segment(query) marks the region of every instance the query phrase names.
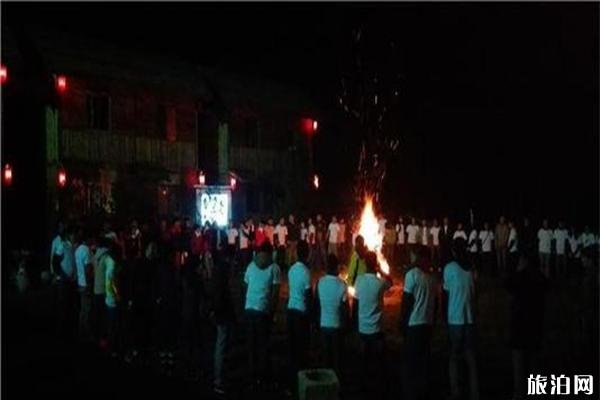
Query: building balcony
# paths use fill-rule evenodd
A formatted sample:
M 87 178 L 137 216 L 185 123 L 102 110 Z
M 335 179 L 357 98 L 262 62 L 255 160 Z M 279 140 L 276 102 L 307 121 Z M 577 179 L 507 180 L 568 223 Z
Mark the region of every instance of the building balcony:
M 123 166 L 146 165 L 160 167 L 173 172 L 178 172 L 187 167 L 196 168 L 196 143 L 189 141 L 177 141 L 171 142 L 155 138 L 128 135 L 123 133 L 111 133 L 103 131 L 85 130 L 73 130 L 63 129 L 60 138 L 60 157 L 66 160 Z

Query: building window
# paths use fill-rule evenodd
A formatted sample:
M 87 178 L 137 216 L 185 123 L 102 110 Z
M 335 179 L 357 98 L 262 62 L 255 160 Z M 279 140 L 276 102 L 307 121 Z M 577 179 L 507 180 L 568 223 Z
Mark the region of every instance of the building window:
M 158 110 L 158 129 L 161 135 L 166 138 L 167 141 L 171 142 L 176 140 L 177 134 L 177 118 L 176 111 L 175 107 L 164 105 L 159 105 Z
M 110 130 L 110 97 L 106 95 L 88 94 L 86 100 L 87 105 L 88 127 L 93 129 L 104 130 Z

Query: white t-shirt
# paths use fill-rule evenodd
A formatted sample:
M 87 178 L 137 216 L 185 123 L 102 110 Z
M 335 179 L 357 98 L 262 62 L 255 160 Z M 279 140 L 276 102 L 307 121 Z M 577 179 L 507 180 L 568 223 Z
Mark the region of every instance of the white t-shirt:
M 227 232 L 228 240 L 228 244 L 231 245 L 235 245 L 236 241 L 237 238 L 239 234 L 237 229 L 233 228 L 229 228 Z
M 384 235 L 385 233 L 386 226 L 387 222 L 387 219 L 383 218 L 380 218 L 378 222 L 378 232 L 380 235 Z
M 407 240 L 408 244 L 416 244 L 417 242 L 417 236 L 419 232 L 419 227 L 416 225 L 412 225 L 412 224 L 407 226 L 406 230 L 407 234 Z
M 538 249 L 540 254 L 541 253 L 550 254 L 551 252 L 551 245 L 553 237 L 553 232 L 549 229 L 545 229 L 541 228 L 538 232 L 538 236 L 539 244 Z
M 280 275 L 281 273 L 278 265 L 274 263 L 264 269 L 259 268 L 253 260 L 247 267 L 244 277 L 244 281 L 247 285 L 245 308 L 247 310 L 254 310 L 264 312 L 269 312 L 269 304 L 272 288 L 272 287 L 281 283 Z
M 359 300 L 358 319 L 359 333 L 364 334 L 372 334 L 380 332 L 381 328 L 381 320 L 383 305 L 383 296 L 388 287 L 385 281 L 379 278 L 374 274 L 370 273 L 365 273 L 357 277 L 355 284 L 355 297 Z
M 317 285 L 320 307 L 320 326 L 326 328 L 341 328 L 341 323 L 340 310 L 343 302 L 347 301 L 347 285 L 342 279 L 336 276 L 329 275 L 325 275 L 318 281 Z
M 308 237 L 308 229 L 306 227 L 302 227 L 300 231 L 300 240 L 305 241 L 307 241 Z
M 243 228 L 238 232 L 240 240 L 239 238 L 240 249 L 245 249 L 249 248 L 249 241 L 250 229 L 248 228 Z
M 434 282 L 431 276 L 425 273 L 420 268 L 414 267 L 405 274 L 404 288 L 403 291 L 414 296 L 414 305 L 407 325 L 411 326 L 427 324 L 432 325 L 434 321 L 435 295 L 435 291 Z
M 477 242 L 478 234 L 476 230 L 472 230 L 469 235 L 468 242 L 469 247 L 468 249 L 470 253 L 477 253 L 478 249 Z
M 274 233 L 277 237 L 278 245 L 282 246 L 286 245 L 287 241 L 288 231 L 287 226 L 278 224 L 275 228 Z
M 453 261 L 445 266 L 443 276 L 443 287 L 448 293 L 448 324 L 453 325 L 457 325 L 470 324 L 474 323 L 474 316 L 472 307 L 472 303 L 474 298 L 474 283 L 472 273 L 461 268 L 458 263 Z
M 581 255 L 580 250 L 580 241 L 573 235 L 574 236 L 569 236 L 568 241 L 569 239 L 570 251 L 574 258 L 580 258 Z
M 518 250 L 518 238 L 517 231 L 515 228 L 511 228 L 509 234 L 508 243 L 509 245 L 512 241 L 512 245 L 509 248 L 509 252 L 512 253 L 516 253 Z
M 479 239 L 481 242 L 481 246 L 482 252 L 487 253 L 492 251 L 492 242 L 494 239 L 494 234 L 492 231 L 488 230 L 482 230 L 479 234 Z
M 556 242 L 555 243 L 556 254 L 559 255 L 564 255 L 565 253 L 566 243 L 568 240 L 568 231 L 565 229 L 558 229 L 558 228 L 554 230 L 553 236 Z
M 309 241 L 309 244 L 315 244 L 316 240 L 316 228 L 314 224 L 310 224 L 308 227 L 308 236 L 307 240 Z
M 429 242 L 429 236 L 428 238 L 429 232 L 429 231 L 427 227 L 425 227 L 427 226 L 419 228 L 421 229 L 421 244 L 427 246 Z
M 583 233 L 581 236 L 581 243 L 583 248 L 585 249 L 589 247 L 594 246 L 596 243 L 595 237 L 593 233 Z
M 308 269 L 304 264 L 298 261 L 291 266 L 288 272 L 289 293 L 288 308 L 303 312 L 307 312 L 306 301 L 306 291 L 311 289 L 310 271 Z
M 339 242 L 339 237 L 340 227 L 338 223 L 333 223 L 333 222 L 329 224 L 328 229 L 329 239 L 329 243 L 335 244 Z
M 430 230 L 429 230 L 432 237 L 433 245 L 435 247 L 439 246 L 440 243 L 439 240 L 440 227 L 431 227 Z
M 453 236 L 453 240 L 455 240 L 459 238 L 463 239 L 463 240 L 467 241 L 467 236 L 464 230 L 458 230 L 456 231 L 455 231 Z
M 397 240 L 398 244 L 403 245 L 405 242 L 405 228 L 403 224 L 397 224 L 396 227 L 397 236 Z
M 90 250 L 88 246 L 84 244 L 80 244 L 77 248 L 75 252 L 75 261 L 77 272 L 77 279 L 79 287 L 87 287 L 87 281 L 85 271 L 86 266 L 92 263 L 92 258 Z

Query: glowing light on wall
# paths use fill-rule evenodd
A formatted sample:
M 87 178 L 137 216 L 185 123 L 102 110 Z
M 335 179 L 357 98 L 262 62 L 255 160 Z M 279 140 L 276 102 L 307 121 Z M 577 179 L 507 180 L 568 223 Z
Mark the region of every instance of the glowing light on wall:
M 6 186 L 10 186 L 12 185 L 13 175 L 12 167 L 11 165 L 7 163 L 4 167 L 3 174 L 3 181 L 5 185 Z
M 66 91 L 67 87 L 67 80 L 66 76 L 62 75 L 60 75 L 56 77 L 56 86 L 58 91 L 61 92 L 61 93 Z
M 62 168 L 61 168 L 58 173 L 58 186 L 62 188 L 63 188 L 66 186 L 67 180 L 67 175 L 66 171 Z
M 311 134 L 317 133 L 316 132 L 318 128 L 318 121 L 315 120 L 311 118 L 303 118 L 301 122 L 301 127 L 303 132 L 308 135 L 313 135 Z
M 7 82 L 8 78 L 8 71 L 6 66 L 4 65 L 0 65 L 0 84 L 4 84 Z

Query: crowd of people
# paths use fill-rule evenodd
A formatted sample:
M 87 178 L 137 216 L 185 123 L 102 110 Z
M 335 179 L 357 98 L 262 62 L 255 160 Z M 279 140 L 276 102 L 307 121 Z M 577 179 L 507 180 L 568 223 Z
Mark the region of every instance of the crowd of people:
M 385 345 L 382 323 L 384 293 L 394 284 L 390 275 L 381 271 L 377 255 L 365 246 L 364 238 L 357 234 L 357 222 L 332 217 L 328 223 L 321 215 L 298 222 L 293 214 L 275 224 L 271 218 L 257 223 L 252 219 L 220 228 L 210 223 L 200 226 L 188 218 L 140 225 L 135 219 L 117 234 L 108 221 L 99 229 L 88 229 L 78 224 L 60 225 L 50 247 L 50 269 L 58 288 L 58 327 L 60 335 L 77 335 L 80 340 L 96 343 L 114 357 L 130 362 L 153 351 L 167 374 L 180 361 L 191 376 L 199 373 L 200 353 L 212 352 L 214 391 L 224 395 L 227 386 L 225 362 L 229 351 L 231 334 L 237 319 L 231 286 L 233 276 L 240 275 L 245 285 L 243 310 L 251 386 L 260 389 L 272 382 L 270 338 L 274 316 L 280 307 L 280 286 L 286 282 L 289 288 L 285 310 L 290 353 L 287 387 L 290 392 L 296 391 L 298 372 L 316 364 L 308 359 L 312 326 L 320 330 L 322 359 L 317 365 L 333 369 L 342 378 L 345 335 L 352 330 L 360 335 L 364 372 L 363 391 L 380 394 L 385 386 Z M 403 389 L 408 399 L 418 399 L 426 393 L 431 337 L 437 311 L 441 311 L 450 339 L 450 388 L 453 399 L 461 395 L 460 361 L 467 361 L 469 398 L 480 398 L 475 354 L 476 298 L 475 282 L 481 274 L 501 279 L 514 298 L 511 313 L 511 342 L 514 350 L 515 398 L 521 398 L 528 364 L 538 349 L 543 319 L 530 316 L 541 309 L 548 279 L 597 269 L 598 239 L 587 227 L 580 233 L 560 222 L 552 230 L 545 219 L 537 232 L 526 218 L 520 226 L 501 217 L 493 230 L 488 223 L 467 229 L 460 223 L 451 226 L 449 219 L 417 222 L 415 218 L 393 222 L 381 217 L 379 223 L 384 255 L 399 277 L 404 277 L 401 315 L 397 318 L 399 330 L 404 339 Z M 216 333 L 214 343 L 207 344 L 202 331 L 211 321 Z

